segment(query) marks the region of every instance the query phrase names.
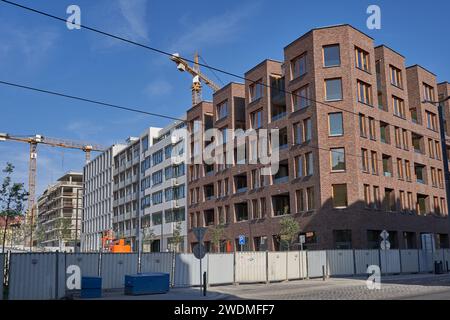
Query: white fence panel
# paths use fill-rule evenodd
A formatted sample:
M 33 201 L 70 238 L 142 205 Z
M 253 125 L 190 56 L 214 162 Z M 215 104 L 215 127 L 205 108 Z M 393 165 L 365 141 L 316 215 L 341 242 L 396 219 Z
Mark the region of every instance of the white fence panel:
M 80 268 L 81 272 L 81 276 L 93 277 L 99 276 L 99 266 L 100 258 L 98 253 L 70 253 L 66 254 L 66 260 L 65 264 L 66 268 L 72 265 L 76 265 Z
M 174 283 L 175 287 L 183 287 L 196 286 L 200 285 L 200 260 L 196 258 L 193 254 L 183 253 L 175 255 L 175 270 Z M 207 271 L 207 259 L 205 256 L 202 260 L 202 273 Z
M 327 250 L 327 255 L 328 269 L 329 275 L 333 276 L 336 275 L 353 275 L 355 271 L 354 270 L 354 263 L 353 250 Z
M 435 261 L 440 262 L 440 261 L 443 262 L 443 266 L 445 270 L 445 264 L 444 249 L 438 249 L 433 252 L 433 267 Z
M 288 266 L 287 270 L 288 274 L 288 279 L 298 279 L 305 278 L 307 277 L 306 268 L 307 270 L 306 263 L 306 252 L 304 251 L 289 251 L 288 254 Z
M 224 254 L 207 254 L 207 260 L 208 264 L 207 268 L 208 284 L 229 284 L 234 282 L 234 257 L 232 253 L 228 253 Z
M 137 274 L 137 254 L 133 253 L 107 253 L 102 255 L 101 266 L 102 288 L 105 289 L 124 288 L 125 275 L 133 274 Z
M 268 280 L 271 281 L 277 281 L 286 280 L 287 278 L 287 259 L 288 257 L 287 252 L 268 252 Z
M 399 273 L 401 272 L 400 263 L 400 254 L 399 250 L 391 249 L 393 250 L 381 250 L 380 252 L 381 264 L 381 271 L 383 274 L 390 273 L 388 274 L 395 273 Z
M 236 282 L 266 282 L 266 252 L 236 252 Z
M 401 272 L 406 273 L 414 273 L 419 272 L 419 268 L 418 251 L 413 249 L 414 250 L 400 250 L 401 258 Z
M 170 252 L 157 252 L 153 253 L 143 253 L 141 256 L 141 273 L 158 272 L 169 273 L 171 278 L 173 277 L 172 265 L 173 263 L 174 254 Z
M 57 276 L 56 273 L 57 263 L 56 254 L 52 253 L 13 253 L 10 255 L 9 282 L 9 300 L 48 300 L 57 298 L 59 296 L 56 291 Z
M 325 269 L 325 273 L 326 271 L 326 251 L 308 251 L 307 254 L 308 276 L 309 278 L 319 277 L 323 276 L 323 266 Z
M 420 272 L 432 272 L 433 270 L 433 252 L 429 250 L 419 250 L 418 255 L 419 253 L 419 268 Z
M 446 249 L 442 250 L 444 251 L 444 260 L 443 264 L 444 270 L 446 270 L 450 269 L 450 249 Z
M 379 255 L 379 250 L 372 249 L 370 250 L 355 250 L 355 258 L 356 270 L 356 274 L 360 275 L 362 274 L 366 274 L 368 266 L 373 265 L 375 265 L 380 266 Z
M 2 253 L 0 253 L 0 300 L 3 300 L 3 283 L 5 271 L 4 266 L 5 268 L 5 255 Z

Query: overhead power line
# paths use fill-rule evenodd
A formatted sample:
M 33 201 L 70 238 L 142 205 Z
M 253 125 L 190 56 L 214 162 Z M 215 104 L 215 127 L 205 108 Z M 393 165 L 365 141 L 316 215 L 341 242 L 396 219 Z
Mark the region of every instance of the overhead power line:
M 10 82 L 0 80 L 0 84 L 2 84 L 10 86 L 29 90 L 37 92 L 44 93 L 52 95 L 71 99 L 90 103 L 99 105 L 100 106 L 108 107 L 122 110 L 127 111 L 144 114 L 152 116 L 164 118 L 177 121 L 186 121 L 183 119 L 157 113 L 149 112 L 144 110 L 128 107 L 122 106 L 115 104 L 100 101 L 73 95 L 42 89 L 28 86 Z

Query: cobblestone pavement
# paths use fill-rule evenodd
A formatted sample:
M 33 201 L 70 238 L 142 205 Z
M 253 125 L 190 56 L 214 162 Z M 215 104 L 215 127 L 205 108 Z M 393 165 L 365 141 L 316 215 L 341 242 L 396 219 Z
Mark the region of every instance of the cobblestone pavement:
M 245 284 L 234 286 L 211 287 L 210 290 L 227 294 L 229 299 L 263 299 L 286 300 L 380 300 L 387 299 L 391 300 L 402 299 L 441 299 L 450 300 L 450 275 L 414 274 L 412 275 L 386 276 L 381 278 L 381 289 L 377 290 L 369 290 L 366 285 L 366 279 L 358 278 L 335 278 L 324 281 L 320 279 L 301 280 L 278 283 L 264 284 Z

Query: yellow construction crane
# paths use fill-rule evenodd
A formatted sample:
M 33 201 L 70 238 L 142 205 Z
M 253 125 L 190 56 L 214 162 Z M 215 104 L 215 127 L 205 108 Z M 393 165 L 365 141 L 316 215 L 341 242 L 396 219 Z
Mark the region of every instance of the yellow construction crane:
M 27 214 L 30 219 L 30 226 L 32 227 L 34 219 L 34 211 L 36 184 L 37 158 L 37 145 L 42 144 L 57 147 L 81 150 L 85 152 L 87 164 L 90 160 L 90 152 L 95 151 L 101 152 L 107 149 L 99 145 L 90 144 L 54 138 L 47 137 L 40 135 L 30 136 L 12 135 L 5 133 L 0 133 L 0 141 L 7 141 L 5 140 L 27 143 L 30 145 L 29 162 L 28 200 L 27 209 Z M 32 238 L 32 229 L 30 231 L 30 248 L 32 248 L 33 239 Z
M 194 59 L 194 63 L 192 67 L 188 64 L 186 60 L 182 59 L 178 53 L 175 53 L 169 58 L 176 63 L 178 70 L 182 72 L 186 71 L 190 73 L 193 77 L 192 84 L 192 101 L 193 105 L 200 103 L 202 99 L 202 87 L 201 83 L 202 81 L 206 84 L 215 92 L 219 90 L 220 86 L 216 84 L 202 73 L 200 72 L 199 63 L 199 56 L 196 52 Z

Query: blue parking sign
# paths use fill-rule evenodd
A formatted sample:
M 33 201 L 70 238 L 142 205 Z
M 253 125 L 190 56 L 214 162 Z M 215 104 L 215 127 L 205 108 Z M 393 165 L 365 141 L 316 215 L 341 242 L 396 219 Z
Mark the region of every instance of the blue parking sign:
M 239 235 L 239 245 L 245 245 L 246 240 L 244 235 Z

